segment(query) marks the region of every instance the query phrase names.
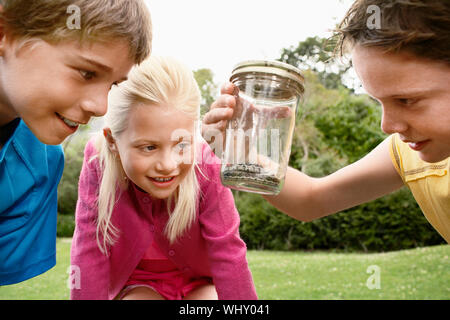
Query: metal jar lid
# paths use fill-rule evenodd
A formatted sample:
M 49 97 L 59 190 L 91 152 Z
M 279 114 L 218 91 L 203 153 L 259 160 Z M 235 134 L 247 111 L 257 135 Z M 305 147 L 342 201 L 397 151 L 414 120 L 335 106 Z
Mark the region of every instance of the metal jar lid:
M 288 79 L 294 81 L 300 93 L 304 93 L 304 84 L 305 80 L 299 69 L 289 64 L 277 61 L 259 60 L 247 60 L 249 61 L 244 61 L 236 65 L 233 70 L 229 81 L 233 81 L 236 77 L 245 73 L 249 73 L 256 74 L 260 73 L 265 74 L 274 74 Z

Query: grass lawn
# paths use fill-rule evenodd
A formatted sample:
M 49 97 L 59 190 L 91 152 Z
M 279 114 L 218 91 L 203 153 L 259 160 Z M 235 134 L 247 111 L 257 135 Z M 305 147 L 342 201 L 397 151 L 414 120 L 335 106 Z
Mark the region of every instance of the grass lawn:
M 391 300 L 406 299 L 410 300 L 419 299 L 450 299 L 450 246 L 444 245 L 414 249 L 374 254 L 356 253 L 306 252 L 288 252 L 250 251 L 248 257 L 258 294 L 261 299 L 276 300 L 308 300 L 365 299 L 375 300 L 384 299 Z M 379 289 L 375 288 L 369 289 L 367 281 L 375 276 L 373 271 L 368 272 L 368 267 L 376 265 L 379 269 Z
M 357 253 L 309 252 L 298 251 L 294 252 L 260 251 L 250 250 L 247 255 L 259 298 L 264 300 L 343 299 L 450 299 L 450 245 L 437 246 L 392 252 L 371 254 Z M 69 261 L 70 239 L 57 239 L 57 265 L 47 273 L 18 284 L 0 287 L 0 299 L 35 299 L 50 300 L 69 299 L 69 291 L 67 284 Z M 379 288 L 369 289 L 366 283 L 369 277 L 376 278 Z M 376 265 L 379 273 L 367 272 L 369 266 Z

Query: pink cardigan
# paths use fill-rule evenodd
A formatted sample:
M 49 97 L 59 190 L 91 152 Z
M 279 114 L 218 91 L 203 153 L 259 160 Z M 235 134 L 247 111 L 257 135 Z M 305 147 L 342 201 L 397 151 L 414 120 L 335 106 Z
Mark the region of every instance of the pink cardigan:
M 127 191 L 123 192 L 114 209 L 112 217 L 113 225 L 120 230 L 119 238 L 111 248 L 108 256 L 103 255 L 98 248 L 96 240 L 96 202 L 101 174 L 98 159 L 88 162 L 97 152 L 91 139 L 86 145 L 83 165 L 80 176 L 78 201 L 76 211 L 76 225 L 71 250 L 71 260 L 72 270 L 78 271 L 71 290 L 71 299 L 114 299 L 118 294 L 154 239 L 161 250 L 180 268 L 193 277 L 210 277 L 215 285 L 219 299 L 258 299 L 246 258 L 246 246 L 239 234 L 239 215 L 235 207 L 231 191 L 220 184 L 220 164 L 207 144 L 202 144 L 201 161 L 199 165 L 207 179 L 197 172 L 201 191 L 198 200 L 198 211 L 196 220 L 193 224 L 178 241 L 171 246 L 163 234 L 168 217 L 165 202 L 153 199 L 147 193 L 141 192 L 132 182 Z

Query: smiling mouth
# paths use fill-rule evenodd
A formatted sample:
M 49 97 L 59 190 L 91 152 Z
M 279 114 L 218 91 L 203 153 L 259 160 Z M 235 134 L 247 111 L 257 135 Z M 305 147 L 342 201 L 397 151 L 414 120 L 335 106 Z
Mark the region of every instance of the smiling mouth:
M 60 114 L 56 113 L 56 114 L 65 124 L 71 128 L 75 129 L 76 128 L 81 124 L 83 123 L 76 122 L 68 119 L 61 116 Z
M 418 151 L 424 148 L 425 146 L 429 141 L 430 140 L 423 140 L 425 141 L 415 142 L 409 142 L 408 144 L 410 148 L 416 151 Z
M 162 178 L 158 177 L 152 177 L 149 179 L 151 179 L 156 182 L 161 183 L 166 183 L 172 181 L 175 177 Z

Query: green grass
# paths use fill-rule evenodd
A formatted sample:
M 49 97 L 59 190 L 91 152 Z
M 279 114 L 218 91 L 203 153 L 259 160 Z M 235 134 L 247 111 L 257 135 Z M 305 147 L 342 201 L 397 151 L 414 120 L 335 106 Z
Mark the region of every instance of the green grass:
M 392 252 L 371 254 L 355 253 L 307 252 L 248 251 L 248 258 L 259 298 L 268 300 L 337 299 L 450 299 L 450 246 L 446 245 L 437 246 Z M 47 273 L 18 284 L 0 287 L 0 299 L 40 299 L 44 300 L 69 299 L 69 291 L 67 284 L 69 261 L 70 239 L 57 239 L 57 265 Z M 367 273 L 367 268 L 372 265 L 380 267 L 380 289 L 369 289 L 365 283 L 372 274 Z
M 248 257 L 258 294 L 261 299 L 303 300 L 314 299 L 369 299 L 373 300 L 384 299 L 390 300 L 405 299 L 450 299 L 450 247 L 446 245 L 436 246 L 384 253 L 366 254 L 358 253 L 296 252 L 249 251 Z M 380 289 L 369 289 L 366 283 L 373 273 L 367 273 L 368 266 L 377 265 L 380 271 L 379 276 Z
M 70 293 L 67 284 L 68 274 L 69 276 L 68 270 L 70 263 L 70 250 L 71 238 L 57 238 L 57 257 L 56 266 L 51 269 L 47 272 L 31 279 L 17 284 L 5 286 L 0 286 L 0 300 L 6 299 L 17 300 L 62 300 L 69 299 Z

